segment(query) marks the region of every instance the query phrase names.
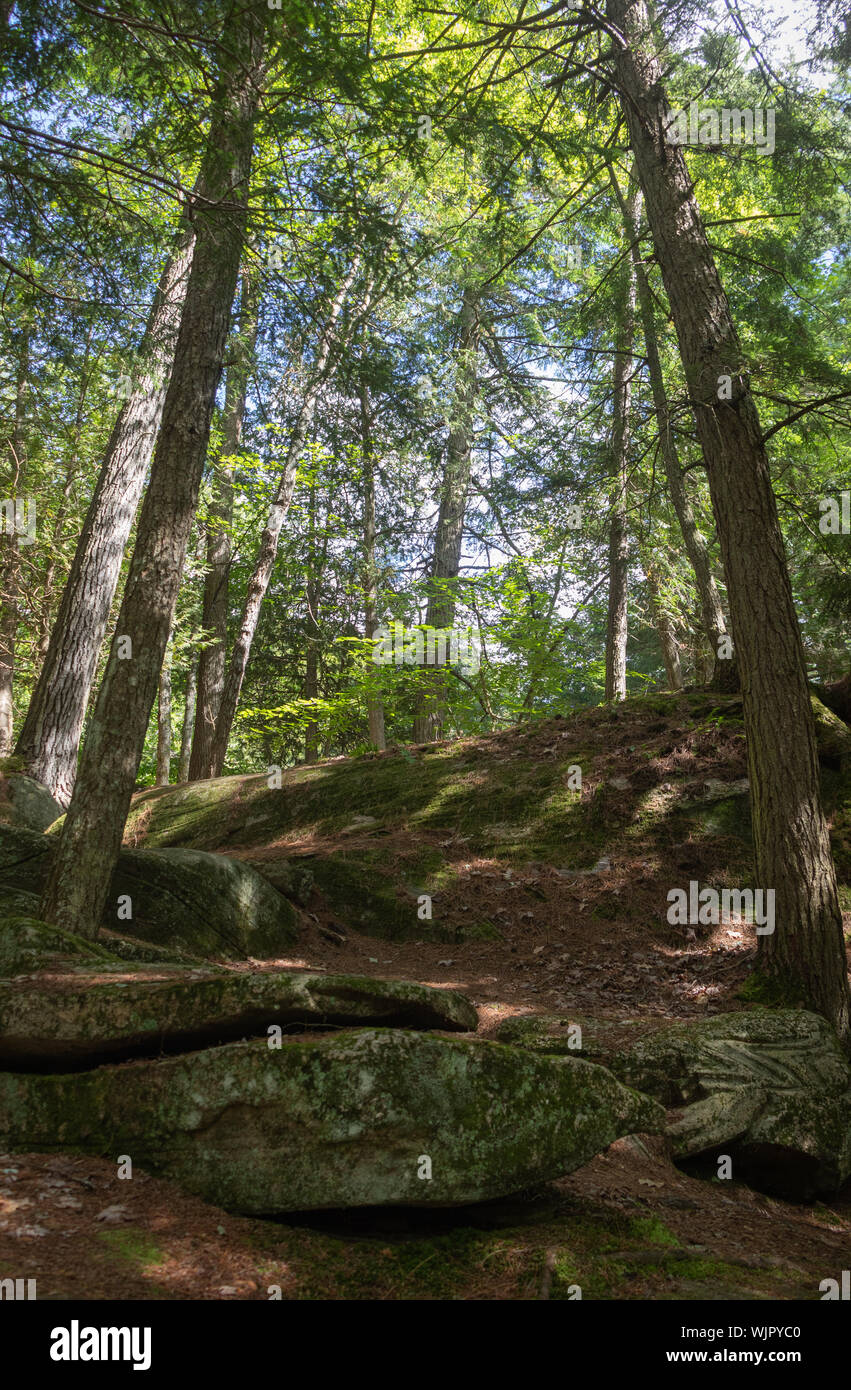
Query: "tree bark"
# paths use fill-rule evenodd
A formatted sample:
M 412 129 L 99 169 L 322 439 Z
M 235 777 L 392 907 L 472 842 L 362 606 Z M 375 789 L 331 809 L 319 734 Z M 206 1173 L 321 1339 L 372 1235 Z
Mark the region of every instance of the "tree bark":
M 321 334 L 308 388 L 300 406 L 277 489 L 261 539 L 259 552 L 246 594 L 239 628 L 232 651 L 216 725 L 211 776 L 221 776 L 229 739 L 263 602 L 272 574 L 281 530 L 292 498 L 299 460 L 313 416 L 316 399 L 331 366 L 331 352 L 336 338 L 336 327 L 346 296 L 360 267 L 360 256 L 355 256 L 332 304 Z
M 650 598 L 650 604 L 663 656 L 669 688 L 673 693 L 683 688 L 683 683 L 678 643 L 675 636 L 673 624 L 662 599 L 654 565 L 649 558 L 645 560 L 644 567 Z
M 248 383 L 254 358 L 257 331 L 258 299 L 256 278 L 245 271 L 243 275 L 240 331 L 234 346 L 234 360 L 227 373 L 222 429 L 223 439 L 220 461 L 214 476 L 214 492 L 207 532 L 207 572 L 204 585 L 202 627 L 212 638 L 200 653 L 195 723 L 188 777 L 193 781 L 213 776 L 213 750 L 216 722 L 221 704 L 226 668 L 227 629 L 231 549 L 230 530 L 233 514 L 234 487 L 230 470 L 241 445 Z
M 305 660 L 304 698 L 309 701 L 317 700 L 319 693 L 319 638 L 318 607 L 321 589 L 319 556 L 317 552 L 316 519 L 317 496 L 315 480 L 311 478 L 308 493 L 308 556 L 306 568 L 306 599 L 307 611 L 306 620 L 307 630 Z M 319 757 L 319 723 L 315 716 L 309 719 L 305 734 L 305 764 L 315 763 Z
M 477 289 L 468 287 L 464 291 L 461 312 L 458 357 L 458 379 L 454 407 L 454 418 L 450 423 L 431 570 L 425 621 L 427 628 L 443 629 L 452 627 L 456 606 L 454 583 L 459 574 L 467 496 L 471 468 L 474 415 L 478 385 L 479 295 Z M 439 739 L 444 722 L 446 702 L 446 672 L 437 669 L 423 674 L 420 679 L 426 687 L 419 692 L 413 727 L 413 742 L 423 743 Z
M 167 651 L 160 672 L 158 689 L 157 747 L 156 760 L 156 785 L 166 785 L 170 783 L 171 756 L 171 721 L 172 699 L 171 672 L 171 652 Z
M 628 626 L 628 549 L 627 516 L 628 464 L 630 440 L 631 379 L 634 347 L 635 275 L 630 263 L 624 273 L 618 313 L 613 370 L 613 409 L 611 443 L 611 469 L 614 487 L 609 526 L 608 569 L 609 574 L 605 682 L 605 700 L 620 701 L 626 698 L 626 669 Z M 629 219 L 634 222 L 637 193 L 633 188 L 627 201 Z
M 827 828 L 821 805 L 817 754 L 802 642 L 795 612 L 767 454 L 736 330 L 704 228 L 682 150 L 665 139 L 665 123 L 669 111 L 644 0 L 606 0 L 618 86 L 655 247 L 673 317 L 700 442 L 703 450 L 727 581 L 734 638 L 741 679 L 748 750 L 757 884 L 775 893 L 775 931 L 759 937 L 758 967 L 787 998 L 802 1001 L 831 1020 L 846 1046 L 851 1042 L 849 993 L 841 917 Z M 732 399 L 718 399 L 720 377 L 733 377 Z
M 267 12 L 257 5 L 235 16 L 228 33 L 200 181 L 206 197 L 192 200 L 196 240 L 174 361 L 148 487 L 139 520 L 136 544 L 106 671 L 84 747 L 78 778 L 41 903 L 42 918 L 83 935 L 96 935 L 117 856 L 174 613 L 185 554 L 198 497 L 244 239 L 254 125 L 262 73 L 263 23 Z M 132 645 L 132 657 L 126 659 L 127 638 Z
M 186 682 L 185 700 L 177 778 L 179 784 L 190 780 L 190 760 L 197 699 L 197 686 L 199 661 L 194 653 L 190 653 Z
M 59 803 L 67 808 L 73 790 L 81 732 L 127 544 L 144 484 L 148 463 L 162 417 L 169 369 L 173 358 L 195 235 L 190 228 L 182 234 L 176 249 L 163 270 L 141 347 L 145 368 L 116 419 L 58 609 L 44 663 L 31 699 L 16 749 L 30 775 L 47 786 Z
M 0 757 L 7 757 L 12 751 L 14 719 L 14 680 L 21 577 L 19 539 L 17 530 L 18 518 L 27 501 L 18 496 L 26 475 L 26 400 L 29 377 L 29 355 L 30 335 L 28 327 L 21 332 L 16 374 L 14 423 L 7 445 L 10 458 L 10 498 L 5 500 L 11 504 L 4 512 L 5 534 L 0 535 L 2 562 L 0 569 Z
M 726 621 L 717 586 L 713 577 L 708 546 L 699 528 L 686 490 L 670 419 L 670 413 L 660 358 L 653 303 L 649 282 L 637 239 L 639 206 L 631 217 L 615 175 L 612 182 L 622 209 L 626 234 L 630 240 L 650 383 L 668 492 L 678 519 L 687 555 L 694 575 L 706 638 L 714 655 L 713 685 L 720 689 L 738 689 L 738 680 L 734 661 L 718 658 L 719 640 L 727 632 Z
M 362 372 L 359 384 L 362 468 L 363 472 L 363 559 L 364 625 L 365 635 L 369 640 L 373 638 L 380 624 L 377 603 L 376 542 L 375 482 L 375 466 L 368 384 Z M 381 752 L 386 748 L 385 724 L 383 703 L 377 696 L 369 696 L 367 702 L 368 723 L 370 743 Z

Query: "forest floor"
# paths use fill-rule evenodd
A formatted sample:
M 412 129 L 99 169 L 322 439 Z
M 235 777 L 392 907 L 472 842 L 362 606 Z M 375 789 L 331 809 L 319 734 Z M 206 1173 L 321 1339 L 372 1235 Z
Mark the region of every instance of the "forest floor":
M 567 1299 L 578 1284 L 584 1298 L 660 1300 L 817 1300 L 820 1283 L 851 1265 L 851 1183 L 829 1203 L 792 1204 L 668 1159 L 662 1139 L 640 1136 L 623 1139 L 563 1180 L 509 1199 L 455 1210 L 377 1209 L 258 1220 L 231 1215 L 141 1171 L 119 1181 L 113 1162 L 69 1155 L 0 1155 L 0 1271 L 38 1278 L 38 1298 L 268 1299 L 278 1286 L 283 1299 Z M 484 940 L 378 940 L 341 921 L 340 907 L 317 890 L 305 905 L 298 948 L 284 960 L 231 966 L 235 969 L 302 969 L 410 980 L 464 992 L 479 1009 L 479 1036 L 489 1036 L 509 1016 L 558 1013 L 610 1023 L 613 1036 L 636 1036 L 669 1022 L 748 1007 L 739 994 L 755 950 L 746 923 L 693 930 L 667 924 L 661 887 L 736 864 L 750 849 L 705 823 L 660 845 L 657 823 L 626 814 L 594 870 L 565 869 L 561 862 L 484 852 L 455 828 L 384 824 L 360 834 L 347 825 L 335 833 L 314 825 L 284 837 L 288 857 L 374 852 L 378 835 L 383 870 L 404 875 L 412 837 L 451 869 L 451 922 L 486 921 L 497 929 Z M 648 760 L 646 730 L 632 723 L 619 749 L 602 721 L 586 797 L 614 771 L 634 788 L 652 763 L 651 791 L 685 775 L 691 787 L 721 777 L 731 784 L 746 775 L 741 730 L 687 728 L 673 703 L 674 729 L 651 726 L 664 745 Z M 242 855 L 257 866 L 281 853 L 281 843 L 239 846 L 226 834 L 213 848 Z M 545 750 L 552 744 L 554 726 L 540 726 L 526 737 Z M 510 735 L 489 739 L 488 754 L 499 759 Z

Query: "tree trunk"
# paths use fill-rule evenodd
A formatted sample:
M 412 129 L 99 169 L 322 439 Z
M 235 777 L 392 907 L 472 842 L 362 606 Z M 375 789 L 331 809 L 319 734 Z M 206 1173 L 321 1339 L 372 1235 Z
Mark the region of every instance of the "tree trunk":
M 626 698 L 626 666 L 628 627 L 628 549 L 627 516 L 628 462 L 630 442 L 631 379 L 634 345 L 635 277 L 631 263 L 624 272 L 616 334 L 613 373 L 613 410 L 611 444 L 611 468 L 614 486 L 609 527 L 608 570 L 609 575 L 605 683 L 605 700 L 620 701 Z M 637 192 L 633 188 L 628 197 L 628 215 L 634 223 Z
M 757 884 L 775 893 L 776 930 L 759 937 L 759 968 L 791 999 L 802 1001 L 831 1020 L 847 1046 L 851 1041 L 849 993 L 841 917 L 827 828 L 821 805 L 817 754 L 803 648 L 794 606 L 766 449 L 731 313 L 704 228 L 682 150 L 664 138 L 668 108 L 644 0 L 607 0 L 607 14 L 613 39 L 617 81 L 657 255 L 674 320 L 687 383 L 704 455 L 725 570 L 742 690 L 749 763 Z M 718 385 L 724 376 L 733 378 L 732 399 L 719 399 Z
M 306 645 L 304 690 L 304 698 L 311 701 L 317 699 L 319 694 L 318 675 L 318 649 L 315 637 L 312 633 L 314 625 L 308 618 L 309 628 L 311 632 Z M 315 717 L 310 717 L 305 732 L 305 763 L 310 764 L 315 763 L 319 757 L 319 723 Z
M 363 563 L 364 611 L 365 636 L 369 639 L 373 638 L 379 625 L 377 602 L 375 484 L 375 465 L 372 436 L 372 422 L 367 381 L 362 373 L 359 385 L 362 466 L 363 472 L 363 532 L 364 540 Z M 369 696 L 367 703 L 368 722 L 370 743 L 380 751 L 386 748 L 385 726 L 383 702 L 376 696 Z
M 172 698 L 171 675 L 171 652 L 167 651 L 160 673 L 158 691 L 157 743 L 156 764 L 156 785 L 168 785 L 170 781 L 171 755 L 171 720 Z
M 318 640 L 319 636 L 318 607 L 320 596 L 320 579 L 316 540 L 316 481 L 311 478 L 308 494 L 308 549 L 306 593 L 307 617 L 307 631 L 305 665 L 304 698 L 309 701 L 317 700 L 319 693 L 319 655 Z M 319 757 L 319 724 L 314 715 L 308 722 L 305 735 L 305 764 L 315 763 Z
M 51 615 L 55 598 L 54 583 L 60 551 L 61 539 L 78 468 L 81 438 L 86 419 L 86 402 L 92 374 L 90 364 L 93 330 L 90 325 L 81 372 L 74 427 L 74 442 L 66 467 L 61 497 L 53 518 L 50 547 L 43 585 L 43 594 L 38 621 L 38 640 L 37 645 L 38 671 L 42 668 L 48 652 L 52 628 Z
M 192 255 L 194 233 L 185 231 L 161 275 L 142 345 L 145 367 L 115 422 L 57 613 L 47 652 L 16 748 L 31 776 L 46 785 L 62 806 L 68 807 L 73 789 L 80 736 L 126 548 L 144 484 L 148 463 L 161 421 L 167 384 L 156 386 L 170 371 Z
M 20 560 L 18 522 L 28 501 L 20 497 L 20 489 L 24 485 L 26 466 L 26 399 L 29 377 L 29 328 L 22 331 L 16 372 L 15 413 L 13 428 L 7 442 L 10 464 L 11 490 L 0 524 L 5 523 L 5 534 L 0 535 L 0 552 L 3 556 L 0 571 L 0 758 L 11 754 L 13 743 L 14 707 L 13 698 L 17 631 L 19 618 Z
M 197 502 L 245 234 L 246 207 L 261 70 L 264 9 L 244 9 L 228 30 L 202 172 L 203 199 L 194 200 L 195 248 L 163 418 L 112 648 L 83 751 L 77 782 L 42 900 L 43 919 L 84 935 L 95 935 L 106 901 L 171 627 L 191 525 Z M 127 660 L 127 638 L 133 655 Z
M 256 278 L 245 271 L 243 275 L 240 332 L 234 347 L 235 360 L 228 369 L 222 427 L 223 439 L 220 461 L 214 476 L 214 492 L 207 532 L 207 572 L 204 585 L 202 627 L 213 639 L 200 651 L 195 726 L 188 776 L 192 781 L 213 776 L 213 745 L 225 678 L 229 584 L 231 556 L 230 528 L 232 523 L 234 490 L 231 472 L 234 457 L 241 447 L 248 382 L 253 362 L 257 331 L 258 298 Z
M 650 604 L 663 656 L 669 688 L 673 693 L 683 689 L 683 683 L 678 643 L 675 636 L 673 624 L 662 599 L 654 565 L 649 558 L 645 560 L 644 567 L 650 598 Z
M 668 490 L 682 532 L 686 553 L 694 574 L 706 638 L 715 656 L 712 684 L 720 689 L 737 690 L 738 682 L 734 659 L 724 660 L 718 657 L 719 641 L 727 632 L 723 608 L 711 568 L 711 561 L 706 541 L 698 526 L 686 489 L 670 420 L 670 413 L 661 365 L 653 304 L 648 277 L 637 241 L 639 204 L 632 217 L 613 173 L 612 181 L 624 218 L 625 230 L 631 244 L 650 384 Z
M 184 713 L 182 724 L 181 741 L 178 769 L 178 783 L 184 783 L 190 780 L 190 758 L 197 699 L 197 688 L 199 661 L 194 654 L 190 653 L 186 682 Z
M 450 425 L 436 530 L 425 621 L 427 628 L 444 629 L 453 626 L 456 606 L 454 583 L 459 574 L 467 496 L 471 468 L 474 415 L 477 393 L 479 328 L 479 296 L 477 290 L 469 287 L 464 290 L 461 313 L 458 358 L 458 375 L 453 420 Z M 424 687 L 419 693 L 413 727 L 413 742 L 424 743 L 438 739 L 444 722 L 446 701 L 446 673 L 435 669 L 420 676 Z
M 281 530 L 292 498 L 299 460 L 312 419 L 317 397 L 328 372 L 337 323 L 346 297 L 360 266 L 360 256 L 355 256 L 333 302 L 321 334 L 309 384 L 297 416 L 279 483 L 261 539 L 259 552 L 246 594 L 239 628 L 232 652 L 216 724 L 211 776 L 221 776 L 231 730 L 263 602 L 272 574 Z

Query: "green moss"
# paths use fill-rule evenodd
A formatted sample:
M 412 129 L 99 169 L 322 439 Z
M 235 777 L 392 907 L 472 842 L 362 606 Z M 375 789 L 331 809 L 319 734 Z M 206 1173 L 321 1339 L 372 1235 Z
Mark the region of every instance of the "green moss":
M 13 976 L 47 968 L 58 957 L 94 965 L 117 963 L 114 955 L 102 946 L 35 918 L 23 916 L 5 916 L 0 921 L 0 976 Z
M 635 1218 L 630 1224 L 630 1233 L 637 1238 L 655 1245 L 677 1248 L 681 1244 L 678 1238 L 656 1217 Z
M 138 1269 L 143 1270 L 159 1265 L 167 1258 L 166 1254 L 156 1243 L 150 1233 L 138 1227 L 126 1226 L 119 1228 L 98 1232 L 98 1238 L 119 1260 L 133 1265 Z
M 456 933 L 457 940 L 462 942 L 491 941 L 498 941 L 503 939 L 503 935 L 495 925 L 488 921 L 461 926 Z
M 770 1008 L 792 1007 L 793 1008 L 806 1007 L 807 1001 L 804 992 L 801 988 L 774 976 L 769 976 L 754 968 L 737 993 L 737 997 L 745 1002 Z

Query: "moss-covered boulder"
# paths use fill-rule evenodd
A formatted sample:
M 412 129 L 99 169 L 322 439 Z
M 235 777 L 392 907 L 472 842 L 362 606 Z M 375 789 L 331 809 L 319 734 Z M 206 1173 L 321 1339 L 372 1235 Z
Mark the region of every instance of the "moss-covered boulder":
M 823 703 L 817 695 L 811 693 L 811 698 L 819 755 L 822 759 L 837 763 L 844 769 L 851 768 L 851 728 Z
M 100 925 L 165 949 L 179 948 L 194 954 L 226 959 L 273 958 L 283 955 L 297 937 L 297 913 L 291 904 L 247 864 L 225 856 L 183 849 L 121 851 Z M 46 879 L 54 843 L 52 837 L 0 825 L 0 909 L 4 916 L 37 916 L 39 897 Z
M 0 760 L 0 823 L 42 832 L 63 815 L 63 809 L 45 786 L 14 767 L 15 759 Z
M 734 1173 L 759 1189 L 798 1199 L 836 1191 L 851 1175 L 851 1066 L 827 1021 L 807 1011 L 758 1009 L 664 1026 L 654 1019 L 606 1020 L 564 1015 L 517 1016 L 500 1023 L 496 1035 L 502 1040 L 541 1055 L 574 1055 L 604 1064 L 627 1085 L 653 1096 L 668 1108 L 667 1134 L 675 1158 L 686 1159 L 725 1153 L 733 1158 Z M 633 1043 L 630 1033 L 642 1035 Z
M 733 1172 L 761 1189 L 800 1199 L 836 1191 L 851 1175 L 851 1067 L 832 1029 L 822 1017 L 805 1011 L 760 1009 L 674 1025 L 659 1031 L 611 1059 L 611 1067 L 620 1078 L 672 1108 L 668 1131 L 676 1157 L 684 1158 L 709 1153 L 722 1144 L 733 1160 Z
M 211 970 L 171 978 L 106 981 L 72 976 L 61 981 L 0 982 L 0 1066 L 72 1070 L 109 1060 L 182 1051 L 267 1034 L 270 1028 L 376 1025 L 461 1032 L 475 1031 L 479 1021 L 475 1007 L 460 993 L 413 983 L 352 976 L 270 971 L 246 973 Z
M 635 1036 L 648 1029 L 648 1019 L 600 1020 L 577 1014 L 531 1015 L 515 1015 L 504 1020 L 496 1027 L 494 1035 L 499 1041 L 526 1049 L 542 1055 L 578 1057 L 608 1065 L 610 1058 L 617 1055 L 632 1043 Z
M 104 947 L 34 918 L 24 917 L 7 917 L 0 920 L 0 979 L 32 972 L 50 970 L 58 964 L 72 961 L 76 964 L 97 968 L 114 959 Z
M 628 1132 L 659 1132 L 665 1114 L 654 1102 L 625 1088 L 607 1070 L 582 1061 L 541 1058 L 499 1044 L 374 1028 L 273 1048 L 261 1041 L 233 1044 L 166 1060 L 135 1062 L 67 1075 L 0 1074 L 0 1147 L 7 1151 L 72 1149 L 113 1158 L 126 1153 L 141 1167 L 227 1208 L 252 1213 L 394 1204 L 449 1206 L 494 1198 L 570 1172 Z
M 104 923 L 148 942 L 165 946 L 177 944 L 196 954 L 226 959 L 273 958 L 283 955 L 297 938 L 297 915 L 292 905 L 244 862 L 217 854 L 182 849 L 122 851 L 113 878 Z M 116 919 L 118 898 L 130 896 L 133 906 L 133 923 Z

